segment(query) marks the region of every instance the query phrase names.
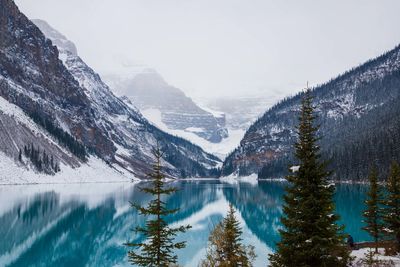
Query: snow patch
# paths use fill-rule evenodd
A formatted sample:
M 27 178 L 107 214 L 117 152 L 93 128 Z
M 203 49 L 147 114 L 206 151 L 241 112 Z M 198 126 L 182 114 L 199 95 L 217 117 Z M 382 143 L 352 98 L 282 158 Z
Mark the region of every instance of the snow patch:
M 257 174 L 253 174 L 246 176 L 238 176 L 235 174 L 231 174 L 233 175 L 222 177 L 221 176 L 220 181 L 230 184 L 236 184 L 240 182 L 245 183 L 247 183 L 254 186 L 258 185 L 258 176 Z
M 299 171 L 300 167 L 301 166 L 293 166 L 291 167 L 290 168 L 291 172 L 294 173 Z
M 361 248 L 363 249 L 354 250 L 351 252 L 351 256 L 355 257 L 354 261 L 352 262 L 356 264 L 351 266 L 368 266 L 363 263 L 363 258 L 364 260 L 366 256 L 371 250 L 374 251 L 374 248 Z M 400 266 L 400 255 L 394 256 L 385 256 L 384 253 L 384 249 L 379 249 L 379 253 L 374 255 L 374 259 L 385 262 L 391 262 L 394 264 L 391 266 Z
M 162 122 L 162 115 L 160 110 L 156 109 L 146 109 L 142 111 L 142 115 L 149 121 L 162 130 L 169 133 L 183 138 L 201 147 L 205 151 L 213 154 L 223 159 L 238 146 L 246 131 L 242 129 L 228 129 L 228 137 L 223 139 L 220 143 L 213 143 L 206 140 L 196 135 L 194 130 L 200 130 L 200 128 L 191 127 L 184 130 L 170 129 L 166 124 Z
M 190 132 L 196 133 L 200 133 L 206 131 L 202 128 L 196 127 L 189 127 L 185 129 L 185 131 Z
M 16 162 L 0 151 L 0 169 L 3 173 L 0 177 L 0 184 L 43 184 L 48 183 L 52 184 L 73 183 L 83 183 L 106 182 L 128 182 L 134 180 L 139 182 L 139 179 L 127 173 L 120 172 L 108 165 L 102 160 L 93 156 L 90 157 L 87 163 L 83 163 L 80 167 L 76 168 L 67 165 L 61 164 L 61 171 L 53 175 L 48 175 L 41 173 L 37 173 L 22 167 Z

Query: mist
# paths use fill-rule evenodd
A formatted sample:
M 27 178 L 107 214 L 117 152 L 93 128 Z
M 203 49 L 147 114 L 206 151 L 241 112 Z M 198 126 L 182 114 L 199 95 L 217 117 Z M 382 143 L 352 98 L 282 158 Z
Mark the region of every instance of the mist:
M 373 1 L 336 1 L 251 1 L 229 0 L 212 1 L 172 0 L 165 1 L 145 0 L 16 0 L 17 5 L 30 18 L 39 18 L 45 20 L 65 35 L 77 45 L 80 56 L 100 73 L 117 72 L 125 65 L 145 65 L 155 69 L 171 84 L 181 89 L 193 97 L 213 97 L 247 95 L 282 96 L 290 95 L 304 88 L 308 80 L 311 86 L 324 82 L 351 68 L 396 46 L 400 40 L 399 19 L 400 2 L 395 0 Z

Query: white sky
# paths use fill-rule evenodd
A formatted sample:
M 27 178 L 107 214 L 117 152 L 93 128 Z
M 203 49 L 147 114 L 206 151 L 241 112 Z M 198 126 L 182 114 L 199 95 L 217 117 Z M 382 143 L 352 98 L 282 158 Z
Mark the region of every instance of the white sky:
M 328 1 L 304 0 L 195 0 L 14 0 L 28 17 L 44 19 L 75 43 L 82 58 L 99 72 L 116 70 L 123 61 L 151 66 L 161 73 L 169 83 L 184 90 L 189 96 L 202 97 L 232 95 L 261 94 L 267 97 L 278 93 L 284 96 L 298 91 L 309 81 L 313 85 L 323 82 L 350 68 L 378 55 L 400 43 L 400 0 L 334 0 Z

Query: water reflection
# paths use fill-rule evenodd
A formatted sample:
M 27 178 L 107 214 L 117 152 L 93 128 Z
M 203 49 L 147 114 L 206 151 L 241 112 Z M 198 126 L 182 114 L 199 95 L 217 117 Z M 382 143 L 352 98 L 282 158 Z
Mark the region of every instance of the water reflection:
M 0 199 L 4 204 L 0 205 L 0 234 L 2 238 L 0 245 L 0 266 L 129 266 L 126 256 L 126 249 L 122 244 L 127 241 L 139 242 L 141 238 L 130 231 L 135 225 L 144 223 L 144 218 L 129 206 L 129 201 L 144 204 L 150 198 L 138 190 L 138 186 L 127 184 L 86 184 L 84 185 L 48 185 L 8 186 L 0 187 Z M 213 226 L 223 218 L 231 202 L 238 211 L 238 216 L 243 225 L 245 243 L 250 243 L 256 246 L 258 256 L 256 266 L 266 266 L 266 254 L 272 250 L 279 239 L 278 230 L 280 226 L 282 199 L 285 184 L 278 182 L 261 182 L 255 185 L 244 183 L 228 184 L 217 181 L 189 181 L 173 183 L 181 189 L 178 193 L 164 200 L 170 208 L 180 207 L 181 211 L 176 216 L 168 218 L 170 224 L 190 224 L 194 227 L 189 231 L 179 236 L 179 240 L 188 240 L 188 247 L 178 253 L 183 266 L 197 266 L 199 259 L 203 257 L 209 232 Z M 358 240 L 364 240 L 368 238 L 366 234 L 360 230 L 361 224 L 361 215 L 366 188 L 362 185 L 339 185 L 335 196 L 338 210 L 349 232 Z
M 249 229 L 256 234 L 259 239 L 266 243 L 268 247 L 274 247 L 276 242 L 279 240 L 279 234 L 278 230 L 281 226 L 280 222 L 280 218 L 282 214 L 282 196 L 284 193 L 284 183 L 280 182 L 263 182 L 256 186 L 252 186 L 244 184 L 236 187 L 230 187 L 225 190 L 225 195 L 229 202 L 230 202 L 239 210 Z

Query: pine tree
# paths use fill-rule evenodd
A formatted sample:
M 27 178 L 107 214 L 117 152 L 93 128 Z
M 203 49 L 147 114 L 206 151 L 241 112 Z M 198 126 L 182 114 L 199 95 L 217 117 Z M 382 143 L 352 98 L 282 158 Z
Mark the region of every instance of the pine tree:
M 54 163 L 54 159 L 53 155 L 51 155 L 50 162 L 50 167 L 56 172 L 57 172 L 55 167 L 56 167 Z
M 35 154 L 35 150 L 33 144 L 31 144 L 30 151 L 30 158 L 32 162 L 34 162 Z
M 387 181 L 387 196 L 385 201 L 384 216 L 384 220 L 387 230 L 388 235 L 396 240 L 396 250 L 400 253 L 400 168 L 399 163 L 393 162 L 391 166 L 390 174 Z
M 316 118 L 312 104 L 312 93 L 308 90 L 303 98 L 302 103 L 298 129 L 298 140 L 295 146 L 295 155 L 299 162 L 299 168 L 286 178 L 290 183 L 286 190 L 283 209 L 284 215 L 281 219 L 284 229 L 280 230 L 281 240 L 277 245 L 277 252 L 269 257 L 272 266 L 346 266 L 349 261 L 349 253 L 344 244 L 343 227 L 337 225 L 338 216 L 334 213 L 335 207 L 333 202 L 334 186 L 329 184 L 328 179 L 330 173 L 326 169 L 326 163 L 320 160 L 320 149 L 317 143 L 318 139 L 317 135 L 318 127 L 314 126 Z
M 248 246 L 243 245 L 241 236 L 242 230 L 238 221 L 235 216 L 235 212 L 233 207 L 230 203 L 228 215 L 216 226 L 210 235 L 209 240 L 209 247 L 207 252 L 206 259 L 201 262 L 200 266 L 205 267 L 215 266 L 222 267 L 238 266 L 244 267 L 248 267 L 252 266 L 252 262 L 255 258 L 254 247 L 250 245 Z
M 152 187 L 141 188 L 140 190 L 151 195 L 155 196 L 155 199 L 151 200 L 145 208 L 133 203 L 132 206 L 138 210 L 140 214 L 151 217 L 146 222 L 146 227 L 136 227 L 136 232 L 140 233 L 145 237 L 146 241 L 142 243 L 126 243 L 125 245 L 136 249 L 140 249 L 140 253 L 133 250 L 128 252 L 129 261 L 133 264 L 141 266 L 155 266 L 160 267 L 169 266 L 177 262 L 177 257 L 172 250 L 177 249 L 185 248 L 186 242 L 178 242 L 174 243 L 175 236 L 180 232 L 184 232 L 190 228 L 189 225 L 176 228 L 170 228 L 165 220 L 165 217 L 176 213 L 179 209 L 167 209 L 166 203 L 161 200 L 162 195 L 169 195 L 177 191 L 177 188 L 172 187 L 166 188 L 163 179 L 165 178 L 161 171 L 161 163 L 162 153 L 158 147 L 153 151 L 156 161 L 153 167 L 153 173 L 149 174 L 152 181 Z
M 369 189 L 365 203 L 367 207 L 363 215 L 365 219 L 364 221 L 366 225 L 363 229 L 369 233 L 373 237 L 375 245 L 375 252 L 378 253 L 378 243 L 381 237 L 383 232 L 382 211 L 381 204 L 383 200 L 382 192 L 378 183 L 377 172 L 375 168 L 373 168 L 369 176 Z

